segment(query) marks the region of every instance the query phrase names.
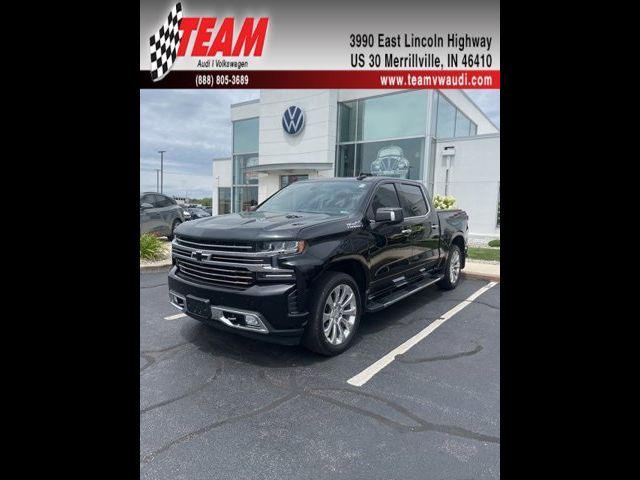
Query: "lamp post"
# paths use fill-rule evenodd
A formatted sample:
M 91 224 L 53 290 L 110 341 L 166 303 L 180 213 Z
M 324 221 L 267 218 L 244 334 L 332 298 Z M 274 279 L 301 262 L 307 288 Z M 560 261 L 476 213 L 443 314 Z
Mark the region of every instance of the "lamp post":
M 160 153 L 161 157 L 160 179 L 160 193 L 163 193 L 163 154 L 167 151 L 162 150 L 157 152 Z
M 156 171 L 156 179 L 157 181 L 156 192 L 159 192 L 159 182 L 160 169 L 155 169 Z

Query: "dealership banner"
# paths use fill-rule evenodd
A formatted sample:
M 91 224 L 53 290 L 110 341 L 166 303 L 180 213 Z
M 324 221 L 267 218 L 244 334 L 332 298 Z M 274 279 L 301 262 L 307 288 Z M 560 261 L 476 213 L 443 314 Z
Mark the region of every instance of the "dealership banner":
M 452 2 L 439 1 L 420 2 L 400 0 L 357 3 L 331 0 L 314 2 L 284 1 L 267 3 L 256 1 L 210 1 L 200 0 L 158 1 L 142 0 L 140 6 L 140 88 L 349 88 L 394 89 L 403 88 L 500 89 L 500 56 L 499 1 L 487 0 Z

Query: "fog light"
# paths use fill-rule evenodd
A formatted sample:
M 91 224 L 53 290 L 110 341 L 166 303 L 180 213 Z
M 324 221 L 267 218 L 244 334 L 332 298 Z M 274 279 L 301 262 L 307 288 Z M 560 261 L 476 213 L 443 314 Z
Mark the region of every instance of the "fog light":
M 259 326 L 259 322 L 258 319 L 253 316 L 247 315 L 245 318 L 245 323 L 250 326 Z

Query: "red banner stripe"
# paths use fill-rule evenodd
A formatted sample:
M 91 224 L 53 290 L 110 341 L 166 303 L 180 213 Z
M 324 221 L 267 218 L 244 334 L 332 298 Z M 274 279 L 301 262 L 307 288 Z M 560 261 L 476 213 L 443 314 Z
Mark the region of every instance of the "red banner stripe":
M 245 70 L 176 70 L 169 72 L 162 81 L 152 82 L 149 71 L 140 71 L 140 88 L 215 88 L 238 89 L 272 88 L 303 89 L 309 88 L 376 89 L 428 88 L 439 89 L 500 89 L 500 70 L 492 70 L 357 70 L 353 71 L 347 70 Z

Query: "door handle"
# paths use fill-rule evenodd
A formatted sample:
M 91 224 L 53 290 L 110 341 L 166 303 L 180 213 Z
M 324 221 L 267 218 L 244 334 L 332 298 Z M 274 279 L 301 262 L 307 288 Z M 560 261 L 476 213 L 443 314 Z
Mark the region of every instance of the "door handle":
M 435 224 L 431 224 L 431 228 L 434 229 L 438 229 L 439 227 L 439 225 Z
M 410 229 L 404 229 L 400 232 L 403 234 L 407 235 L 412 233 L 412 230 Z

